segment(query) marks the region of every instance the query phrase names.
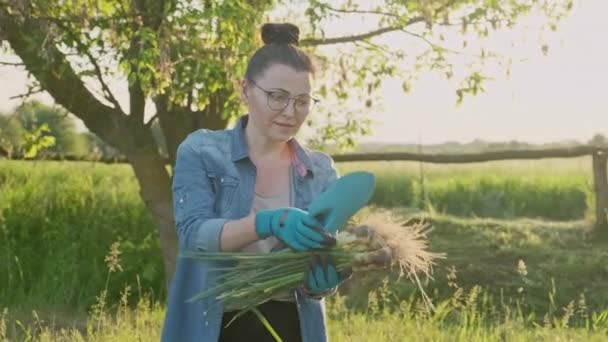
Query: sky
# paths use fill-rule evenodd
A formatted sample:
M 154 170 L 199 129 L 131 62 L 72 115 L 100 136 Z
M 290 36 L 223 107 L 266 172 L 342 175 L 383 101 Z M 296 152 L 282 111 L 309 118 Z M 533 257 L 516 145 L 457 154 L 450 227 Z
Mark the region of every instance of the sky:
M 546 37 L 550 49 L 547 56 L 542 54 L 535 35 L 526 30 L 496 34 L 491 43 L 498 47 L 515 37 L 526 37 L 527 43 L 519 45 L 514 53 L 527 60 L 513 65 L 510 76 L 506 77 L 504 69 L 497 69 L 492 72 L 494 79 L 485 85 L 486 92 L 474 97 L 467 97 L 462 105 L 456 105 L 454 86 L 432 73 L 423 73 L 415 84 L 412 91 L 406 94 L 401 91 L 401 79 L 386 79 L 381 90 L 382 110 L 371 117 L 373 121 L 372 134 L 361 140 L 370 142 L 411 143 L 438 143 L 448 141 L 467 142 L 477 139 L 492 141 L 516 140 L 537 143 L 571 140 L 587 141 L 596 133 L 608 135 L 608 46 L 605 42 L 608 31 L 608 21 L 604 19 L 608 10 L 608 0 L 578 0 L 569 16 L 561 23 L 556 33 L 552 33 Z M 9 100 L 13 96 L 26 92 L 26 72 L 13 67 L 0 65 L 0 111 L 8 111 L 18 104 L 20 100 Z M 527 20 L 531 27 L 539 23 L 541 19 L 532 17 Z M 36 97 L 45 102 L 53 103 L 48 94 Z M 10 56 L 1 56 L 0 61 L 18 61 Z M 126 93 L 118 97 L 126 99 Z
M 506 77 L 505 72 L 497 71 L 496 79 L 486 84 L 486 93 L 465 99 L 463 105 L 455 106 L 456 98 L 453 87 L 433 74 L 424 74 L 410 94 L 400 94 L 401 83 L 396 79 L 384 88 L 385 113 L 375 118 L 374 137 L 369 137 L 370 141 L 413 142 L 433 143 L 447 141 L 467 142 L 477 138 L 492 141 L 516 140 L 538 143 L 574 139 L 587 142 L 596 132 L 608 135 L 608 46 L 606 38 L 608 31 L 608 21 L 604 19 L 608 10 L 608 0 L 581 0 L 576 2 L 573 11 L 561 24 L 557 33 L 548 36 L 549 52 L 547 56 L 543 55 L 537 42 L 532 38 L 525 48 L 518 48 L 517 55 L 528 56 L 528 60 L 514 65 L 510 77 Z M 497 40 L 506 38 L 504 33 Z

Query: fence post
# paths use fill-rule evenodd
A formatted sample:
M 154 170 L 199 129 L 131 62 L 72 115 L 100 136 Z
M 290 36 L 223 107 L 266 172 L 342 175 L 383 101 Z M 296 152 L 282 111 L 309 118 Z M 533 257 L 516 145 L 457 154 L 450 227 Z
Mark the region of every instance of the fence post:
M 594 185 L 596 208 L 596 216 L 595 229 L 608 229 L 608 181 L 607 169 L 608 161 L 608 154 L 604 151 L 598 150 L 592 154 Z

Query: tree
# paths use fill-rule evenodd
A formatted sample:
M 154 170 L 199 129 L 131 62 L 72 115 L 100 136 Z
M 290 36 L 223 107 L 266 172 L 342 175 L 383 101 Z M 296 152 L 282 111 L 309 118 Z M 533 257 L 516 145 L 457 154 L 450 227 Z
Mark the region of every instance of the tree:
M 602 134 L 598 133 L 597 133 L 589 140 L 589 144 L 591 145 L 600 146 L 607 146 L 608 144 L 608 138 Z
M 248 58 L 260 41 L 253 40 L 264 17 L 276 4 L 270 0 L 238 0 L 230 1 L 208 0 L 77 0 L 60 2 L 48 0 L 0 0 L 0 36 L 21 59 L 26 70 L 35 78 L 37 87 L 49 93 L 56 102 L 80 118 L 91 131 L 126 156 L 136 175 L 144 202 L 157 225 L 160 236 L 167 281 L 172 277 L 176 255 L 176 239 L 173 225 L 170 177 L 155 141 L 151 128 L 152 122 L 158 122 L 163 134 L 169 158 L 173 166 L 177 146 L 187 134 L 199 128 L 220 129 L 241 112 L 234 81 L 242 76 Z M 522 15 L 536 11 L 546 16 L 551 27 L 572 7 L 571 1 L 487 0 L 386 0 L 373 7 L 365 3 L 310 0 L 296 20 L 306 19 L 311 30 L 301 44 L 317 56 L 322 70 L 327 70 L 318 91 L 321 96 L 340 102 L 348 98 L 359 98 L 368 110 L 377 99 L 373 96 L 385 76 L 407 76 L 403 89 L 410 89 L 410 77 L 429 69 L 442 73 L 448 78 L 454 77 L 452 68 L 453 56 L 463 56 L 476 61 L 456 91 L 460 98 L 483 90 L 482 85 L 486 78 L 481 65 L 489 60 L 496 60 L 496 54 L 466 40 L 456 49 L 442 34 L 474 32 L 483 37 L 500 28 L 513 26 Z M 334 112 L 335 107 L 326 107 L 330 124 L 321 132 L 328 139 L 362 133 L 366 128 L 355 119 L 355 111 L 339 114 Z M 329 21 L 352 15 L 375 17 L 377 26 L 351 35 L 330 37 L 324 35 L 324 25 Z M 425 48 L 419 55 L 381 41 L 382 36 L 399 33 L 421 43 Z M 107 80 L 120 77 L 128 79 L 129 108 L 121 107 Z M 153 101 L 156 111 L 152 119 L 143 121 L 147 98 Z M 337 56 L 323 56 L 328 46 L 336 46 Z
M 16 119 L 14 115 L 9 115 L 0 113 L 0 156 L 10 157 L 16 153 L 19 153 L 19 149 L 23 142 L 24 135 L 25 131 L 20 122 Z
M 44 124 L 48 125 L 49 134 L 55 137 L 55 144 L 47 150 L 51 152 L 66 155 L 86 155 L 89 151 L 88 141 L 81 135 L 77 132 L 75 120 L 65 109 L 57 106 L 50 106 L 43 104 L 38 101 L 30 101 L 24 103 L 15 109 L 14 114 L 24 128 L 29 131 L 33 131 Z

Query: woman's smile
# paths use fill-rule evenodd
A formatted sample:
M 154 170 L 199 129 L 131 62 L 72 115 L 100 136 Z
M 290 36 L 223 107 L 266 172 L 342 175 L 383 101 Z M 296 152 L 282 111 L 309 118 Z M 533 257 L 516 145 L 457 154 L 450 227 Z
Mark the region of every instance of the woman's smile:
M 283 128 L 294 128 L 295 126 L 295 124 L 282 123 L 276 122 L 272 122 L 276 125 Z

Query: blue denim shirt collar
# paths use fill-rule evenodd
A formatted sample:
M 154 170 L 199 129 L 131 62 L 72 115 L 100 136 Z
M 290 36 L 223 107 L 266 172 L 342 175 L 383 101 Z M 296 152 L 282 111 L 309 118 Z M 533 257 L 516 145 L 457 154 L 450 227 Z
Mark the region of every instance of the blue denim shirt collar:
M 232 161 L 235 162 L 249 157 L 249 150 L 245 134 L 245 128 L 249 119 L 249 115 L 247 114 L 240 117 L 234 128 L 230 131 L 231 137 L 231 147 Z M 312 173 L 313 168 L 311 159 L 308 154 L 294 137 L 287 142 L 295 153 L 298 160 L 300 160 L 308 172 Z
M 232 161 L 235 162 L 245 158 L 249 157 L 248 145 L 246 139 L 245 133 L 245 129 L 248 119 L 248 115 L 243 115 L 237 122 L 236 126 L 230 131 L 231 139 L 231 149 Z

